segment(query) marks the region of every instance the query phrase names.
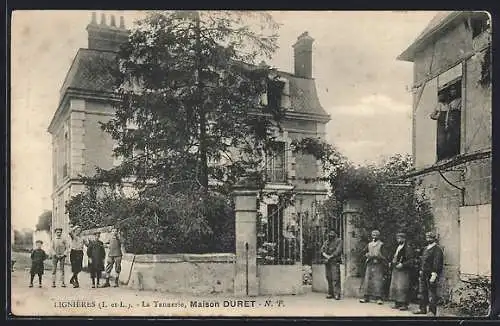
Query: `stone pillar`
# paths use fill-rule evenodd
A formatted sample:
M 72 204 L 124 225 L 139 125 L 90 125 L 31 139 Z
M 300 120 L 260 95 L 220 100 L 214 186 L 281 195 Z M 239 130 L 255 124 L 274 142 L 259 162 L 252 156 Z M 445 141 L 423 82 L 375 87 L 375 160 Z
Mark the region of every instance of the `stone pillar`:
M 361 280 L 359 277 L 360 273 L 357 266 L 355 257 L 353 256 L 353 252 L 359 242 L 358 231 L 353 227 L 352 220 L 360 214 L 362 210 L 362 201 L 358 200 L 347 200 L 343 206 L 343 214 L 342 212 L 344 234 L 342 235 L 344 242 L 344 260 L 345 264 L 344 275 L 344 284 L 343 288 L 344 296 L 349 297 L 359 297 L 359 287 Z
M 257 275 L 257 239 L 256 235 L 257 229 L 257 191 L 249 188 L 238 188 L 233 193 L 235 204 L 235 224 L 236 258 L 235 263 L 234 294 L 237 296 L 257 296 L 259 287 Z

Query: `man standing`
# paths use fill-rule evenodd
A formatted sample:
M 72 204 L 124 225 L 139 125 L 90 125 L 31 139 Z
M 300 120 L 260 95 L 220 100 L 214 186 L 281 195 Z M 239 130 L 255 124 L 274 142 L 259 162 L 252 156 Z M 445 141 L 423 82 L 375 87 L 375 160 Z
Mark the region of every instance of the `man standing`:
M 340 300 L 341 289 L 340 272 L 340 267 L 342 251 L 342 240 L 337 236 L 336 232 L 332 230 L 328 234 L 328 239 L 324 243 L 321 249 L 321 253 L 325 261 L 325 267 L 326 277 L 328 285 L 328 299 L 335 298 L 335 300 Z
M 55 236 L 52 242 L 52 254 L 52 265 L 53 263 L 52 272 L 52 287 L 55 288 L 56 286 L 56 278 L 57 268 L 58 262 L 60 266 L 61 278 L 61 287 L 66 287 L 65 282 L 65 260 L 67 256 L 69 248 L 68 244 L 66 239 L 62 238 L 62 228 L 55 228 Z
M 420 306 L 419 310 L 414 312 L 414 314 L 427 314 L 427 306 L 430 312 L 436 317 L 437 311 L 437 290 L 438 280 L 443 270 L 443 263 L 444 257 L 443 250 L 437 245 L 436 236 L 433 232 L 426 232 L 426 239 L 427 245 L 423 252 L 421 259 L 421 266 L 419 271 L 421 296 Z
M 398 233 L 396 236 L 398 246 L 395 251 L 390 265 L 392 269 L 392 274 L 390 288 L 390 298 L 395 301 L 394 309 L 398 309 L 403 311 L 408 310 L 411 279 L 411 274 L 413 266 L 413 259 L 412 250 L 406 241 L 406 233 Z
M 384 280 L 384 276 L 387 265 L 387 260 L 383 254 L 383 242 L 379 240 L 380 233 L 377 229 L 371 232 L 372 241 L 368 244 L 367 249 L 365 265 L 366 265 L 364 281 L 364 298 L 359 301 L 363 303 L 369 302 L 371 298 L 376 299 L 379 305 L 383 305 L 382 296 L 383 298 Z
M 119 287 L 119 275 L 121 271 L 122 250 L 121 247 L 122 245 L 118 229 L 113 227 L 111 238 L 108 244 L 109 248 L 108 257 L 106 266 L 105 270 L 106 274 L 106 283 L 101 287 L 110 287 L 109 281 L 113 267 L 114 265 L 116 274 L 115 283 L 114 287 Z
M 81 237 L 82 229 L 80 226 L 75 226 L 70 230 L 71 244 L 70 259 L 72 271 L 73 274 L 70 281 L 74 288 L 79 288 L 78 274 L 82 271 L 83 255 L 84 255 L 83 248 L 86 243 L 82 236 Z

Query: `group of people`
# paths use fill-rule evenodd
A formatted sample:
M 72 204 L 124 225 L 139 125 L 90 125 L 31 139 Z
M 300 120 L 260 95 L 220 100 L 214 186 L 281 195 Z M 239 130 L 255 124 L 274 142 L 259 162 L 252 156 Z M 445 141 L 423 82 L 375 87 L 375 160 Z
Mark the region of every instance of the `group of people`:
M 365 250 L 365 274 L 362 283 L 364 289 L 363 298 L 359 301 L 364 304 L 373 300 L 379 304 L 383 304 L 385 277 L 388 268 L 391 275 L 389 298 L 394 301 L 393 309 L 408 310 L 411 297 L 411 276 L 416 267 L 413 251 L 406 239 L 406 234 L 402 232 L 396 234 L 397 247 L 391 255 L 385 255 L 384 244 L 380 239 L 380 233 L 377 229 L 371 232 L 371 239 Z M 431 231 L 425 234 L 427 245 L 423 250 L 418 268 L 419 282 L 419 293 L 420 305 L 415 314 L 427 314 L 428 310 L 435 316 L 437 312 L 437 292 L 438 282 L 443 270 L 443 251 L 437 243 L 436 235 Z M 330 231 L 321 249 L 321 254 L 325 261 L 326 277 L 328 285 L 328 299 L 340 300 L 341 289 L 340 278 L 340 265 L 342 261 L 342 241 L 335 231 Z
M 88 267 L 92 283 L 92 288 L 101 287 L 110 287 L 110 277 L 114 265 L 116 275 L 114 287 L 119 287 L 119 275 L 121 271 L 122 245 L 118 229 L 113 227 L 110 241 L 105 244 L 100 240 L 100 232 L 95 232 L 89 241 L 82 236 L 82 229 L 79 225 L 70 229 L 69 233 L 70 241 L 62 236 L 62 228 L 55 228 L 50 250 L 50 257 L 42 248 L 43 242 L 39 240 L 35 243 L 36 247 L 31 254 L 30 287 L 33 287 L 35 275 L 38 275 L 39 287 L 42 287 L 42 276 L 44 272 L 44 261 L 52 257 L 52 287 L 56 288 L 57 270 L 58 264 L 60 269 L 60 281 L 61 287 L 66 287 L 65 280 L 65 263 L 69 253 L 72 275 L 69 282 L 76 288 L 80 287 L 78 276 L 82 270 L 84 253 L 84 246 L 87 247 L 86 253 L 88 258 Z M 105 283 L 100 287 L 101 273 L 105 271 Z M 105 262 L 106 256 L 105 245 L 109 250 L 106 265 Z

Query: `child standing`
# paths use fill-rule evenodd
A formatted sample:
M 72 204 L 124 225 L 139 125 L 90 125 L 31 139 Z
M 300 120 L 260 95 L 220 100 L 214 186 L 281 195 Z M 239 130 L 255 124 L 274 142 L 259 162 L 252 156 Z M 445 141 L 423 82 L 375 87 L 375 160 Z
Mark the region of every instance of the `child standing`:
M 99 240 L 100 234 L 99 232 L 94 232 L 94 238 L 89 243 L 87 250 L 88 262 L 89 270 L 92 282 L 92 288 L 96 288 L 96 278 L 97 280 L 97 287 L 99 287 L 101 272 L 104 271 L 104 261 L 106 255 L 103 242 Z
M 35 275 L 38 275 L 39 284 L 39 288 L 43 287 L 42 286 L 42 276 L 44 272 L 44 262 L 48 257 L 44 250 L 41 248 L 44 241 L 38 240 L 35 243 L 37 248 L 33 250 L 31 254 L 31 261 L 32 261 L 30 273 L 31 278 L 30 279 L 30 283 L 29 287 L 32 288 Z

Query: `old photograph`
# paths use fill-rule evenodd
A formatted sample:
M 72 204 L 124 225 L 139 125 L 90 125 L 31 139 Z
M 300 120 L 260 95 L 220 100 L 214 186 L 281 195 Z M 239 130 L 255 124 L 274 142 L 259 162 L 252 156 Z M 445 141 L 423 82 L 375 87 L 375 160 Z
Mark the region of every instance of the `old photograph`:
M 10 317 L 32 316 L 275 317 L 347 317 L 456 318 L 488 316 L 491 302 L 492 90 L 491 15 L 483 11 L 147 11 L 19 10 L 12 11 L 10 61 L 11 172 Z

